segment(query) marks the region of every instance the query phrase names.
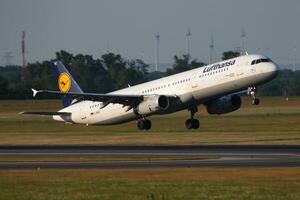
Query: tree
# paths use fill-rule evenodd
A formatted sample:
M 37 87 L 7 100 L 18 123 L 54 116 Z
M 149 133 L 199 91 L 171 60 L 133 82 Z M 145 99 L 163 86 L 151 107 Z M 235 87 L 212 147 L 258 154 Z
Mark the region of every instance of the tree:
M 61 61 L 66 65 L 72 63 L 74 57 L 73 56 L 73 55 L 63 50 L 59 51 L 61 52 L 56 52 L 56 59 Z
M 128 66 L 126 70 L 127 71 L 128 83 L 128 84 L 133 85 L 141 83 L 146 81 L 147 80 L 148 70 L 149 65 L 145 64 L 142 60 L 138 59 L 136 59 L 128 62 Z
M 192 60 L 190 64 L 191 68 L 192 69 L 200 67 L 207 65 L 207 64 L 202 62 L 198 62 L 197 59 L 193 59 L 195 60 Z
M 6 97 L 6 93 L 8 92 L 8 84 L 9 84 L 7 80 L 1 76 L 0 77 L 0 89 L 1 87 L 0 92 L 0 98 L 2 99 Z
M 144 61 L 140 59 L 135 59 L 137 60 L 134 60 L 130 63 L 132 63 L 134 68 L 136 68 L 134 69 L 141 72 L 145 75 L 149 73 L 148 72 L 149 65 L 144 62 Z
M 68 52 L 62 50 L 56 53 L 56 59 L 62 60 L 64 64 L 81 87 L 83 91 L 105 93 L 122 88 L 127 87 L 128 84 L 133 85 L 162 77 L 168 75 L 177 73 L 206 65 L 196 60 L 190 60 L 189 56 L 185 55 L 179 56 L 174 56 L 174 61 L 173 68 L 167 70 L 167 73 L 159 72 L 148 73 L 148 65 L 139 59 L 133 60 L 124 60 L 121 55 L 110 53 L 105 54 L 100 58 L 95 59 L 93 56 L 80 54 L 74 55 Z M 17 99 L 32 98 L 32 93 L 30 88 L 57 90 L 57 84 L 54 79 L 53 72 L 53 59 L 41 62 L 29 63 L 26 68 L 26 81 L 21 81 L 21 66 L 0 67 L 0 98 L 13 99 Z M 300 95 L 300 71 L 282 70 L 276 79 L 258 88 L 259 95 L 273 95 L 280 96 L 286 93 L 289 96 Z M 232 51 L 223 52 L 223 59 L 235 57 L 240 54 Z M 49 99 L 49 96 L 44 97 Z
M 166 75 L 176 74 L 185 71 L 195 68 L 197 68 L 205 65 L 204 63 L 200 62 L 199 62 L 195 59 L 190 62 L 190 58 L 189 55 L 185 54 L 180 57 L 179 58 L 176 54 L 174 57 L 174 64 L 172 69 L 168 68 L 166 73 L 168 74 Z
M 240 56 L 240 53 L 239 52 L 231 51 L 227 51 L 223 52 L 222 56 L 222 60 L 225 60 L 233 58 Z
M 121 55 L 117 54 L 109 53 L 102 55 L 102 59 L 114 83 L 114 88 L 112 89 L 118 89 L 122 88 L 127 87 L 128 83 L 128 79 L 126 71 L 126 67 L 127 63 L 122 59 Z

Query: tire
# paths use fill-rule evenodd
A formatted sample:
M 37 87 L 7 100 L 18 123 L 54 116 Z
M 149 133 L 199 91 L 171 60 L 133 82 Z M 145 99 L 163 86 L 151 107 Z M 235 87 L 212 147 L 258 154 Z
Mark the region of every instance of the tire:
M 143 120 L 138 120 L 137 123 L 137 127 L 140 131 L 141 130 L 145 129 L 145 124 Z
M 255 100 L 255 105 L 259 105 L 260 101 L 257 97 Z
M 192 129 L 193 127 L 193 123 L 192 119 L 187 119 L 185 123 L 187 129 Z
M 197 119 L 193 119 L 192 122 L 192 128 L 194 129 L 198 129 L 200 126 L 199 120 Z
M 147 130 L 151 129 L 151 127 L 152 125 L 150 120 L 145 120 L 144 123 L 144 129 Z
M 259 105 L 260 102 L 258 98 L 256 98 L 252 99 L 252 103 L 251 101 L 252 105 Z

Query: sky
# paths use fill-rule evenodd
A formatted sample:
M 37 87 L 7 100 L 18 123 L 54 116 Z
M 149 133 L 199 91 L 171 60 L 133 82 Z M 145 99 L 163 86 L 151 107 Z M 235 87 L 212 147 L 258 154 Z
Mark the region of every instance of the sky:
M 172 63 L 174 55 L 183 55 L 186 51 L 186 33 L 189 26 L 191 31 L 190 45 L 192 58 L 208 63 L 209 46 L 212 35 L 215 45 L 214 61 L 221 60 L 221 52 L 228 50 L 236 50 L 241 44 L 241 35 L 243 28 L 246 33 L 245 46 L 248 53 L 257 53 L 266 55 L 279 63 L 286 64 L 294 61 L 300 62 L 300 50 L 300 0 L 164 0 L 22 0 L 0 0 L 0 66 L 6 62 L 5 55 L 11 51 L 13 64 L 21 65 L 22 61 L 21 50 L 21 32 L 26 30 L 26 56 L 28 62 L 33 62 L 47 60 L 55 58 L 55 52 L 62 50 L 75 54 L 89 54 L 99 58 L 103 54 L 108 51 L 119 53 L 127 59 L 142 59 L 147 63 L 154 63 L 155 52 L 154 48 L 156 32 L 160 34 L 159 54 L 159 63 Z

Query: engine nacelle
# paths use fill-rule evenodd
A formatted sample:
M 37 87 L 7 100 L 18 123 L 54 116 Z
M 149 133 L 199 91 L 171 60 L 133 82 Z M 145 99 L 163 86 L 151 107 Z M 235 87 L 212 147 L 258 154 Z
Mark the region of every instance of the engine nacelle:
M 135 110 L 137 114 L 142 115 L 148 115 L 159 111 L 163 111 L 168 109 L 169 107 L 169 98 L 163 95 L 154 95 L 152 96 L 145 97 L 146 99 L 138 105 L 136 109 Z
M 224 114 L 232 112 L 239 109 L 241 106 L 241 100 L 240 96 L 236 95 L 231 95 L 233 96 L 225 96 L 211 102 L 207 105 L 207 112 L 210 114 Z

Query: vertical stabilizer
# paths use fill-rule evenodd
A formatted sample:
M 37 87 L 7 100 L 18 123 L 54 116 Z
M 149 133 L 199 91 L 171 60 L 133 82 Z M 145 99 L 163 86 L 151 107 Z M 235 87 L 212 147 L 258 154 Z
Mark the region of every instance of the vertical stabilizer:
M 54 74 L 58 89 L 62 92 L 65 93 L 71 92 L 78 93 L 83 93 L 83 92 L 80 87 L 75 80 L 61 61 L 55 61 L 53 64 Z M 71 97 L 61 96 L 63 106 L 66 107 L 70 106 L 72 102 L 74 99 Z

